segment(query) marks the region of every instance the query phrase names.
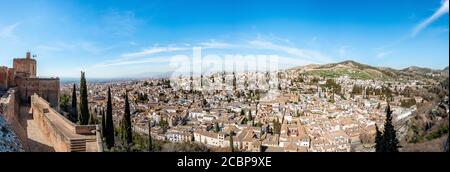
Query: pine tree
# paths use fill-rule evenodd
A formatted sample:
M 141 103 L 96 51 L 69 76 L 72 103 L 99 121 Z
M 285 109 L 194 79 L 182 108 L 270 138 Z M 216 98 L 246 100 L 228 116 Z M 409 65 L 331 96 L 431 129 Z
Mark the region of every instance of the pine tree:
M 70 119 L 72 122 L 77 123 L 78 118 L 77 105 L 77 99 L 76 88 L 76 84 L 73 84 L 72 97 L 71 108 Z
M 392 123 L 392 112 L 390 108 L 390 106 L 388 103 L 386 110 L 386 121 L 384 127 L 383 137 L 382 141 L 383 149 L 384 152 L 398 152 L 399 144 L 399 142 L 397 138 L 396 137 L 396 132 L 394 127 Z
M 383 152 L 384 150 L 382 141 L 383 137 L 382 133 L 380 132 L 382 131 L 379 131 L 378 125 L 375 125 L 376 129 L 376 134 L 375 141 L 376 145 L 375 146 L 376 152 Z
M 89 114 L 88 103 L 87 90 L 85 74 L 84 72 L 81 72 L 80 89 L 80 113 L 78 117 L 79 119 L 79 123 L 82 125 L 87 125 L 89 122 L 90 115 Z
M 124 113 L 122 130 L 123 134 L 122 133 L 123 141 L 128 148 L 132 143 L 133 139 L 132 138 L 132 127 L 131 120 L 130 107 L 127 92 L 125 95 L 125 108 Z
M 105 125 L 105 129 L 106 139 L 105 137 L 107 148 L 110 149 L 113 147 L 114 147 L 115 140 L 114 135 L 114 128 L 112 112 L 112 104 L 111 91 L 109 87 L 108 90 L 107 97 L 108 95 L 107 102 L 106 116 Z

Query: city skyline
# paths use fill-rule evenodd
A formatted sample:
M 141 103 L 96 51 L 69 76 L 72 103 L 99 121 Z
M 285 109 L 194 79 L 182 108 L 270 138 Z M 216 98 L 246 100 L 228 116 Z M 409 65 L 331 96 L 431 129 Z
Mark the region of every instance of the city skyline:
M 273 55 L 281 58 L 281 64 L 290 67 L 312 64 L 334 63 L 347 60 L 351 60 L 375 66 L 391 67 L 399 69 L 411 66 L 429 67 L 440 70 L 448 65 L 448 0 L 422 1 L 406 2 L 375 1 L 363 2 L 354 1 L 321 3 L 314 1 L 287 1 L 278 3 L 273 1 L 217 2 L 186 3 L 182 1 L 160 2 L 133 1 L 129 2 L 118 1 L 104 2 L 77 1 L 59 2 L 42 0 L 38 1 L 11 4 L 0 7 L 0 65 L 12 66 L 11 59 L 24 56 L 16 52 L 30 51 L 37 54 L 39 76 L 79 77 L 79 70 L 84 70 L 93 78 L 123 77 L 155 72 L 159 73 L 170 72 L 170 61 L 174 55 L 183 55 L 192 56 L 192 48 L 197 47 L 203 48 L 203 57 L 213 53 L 220 56 L 233 55 Z

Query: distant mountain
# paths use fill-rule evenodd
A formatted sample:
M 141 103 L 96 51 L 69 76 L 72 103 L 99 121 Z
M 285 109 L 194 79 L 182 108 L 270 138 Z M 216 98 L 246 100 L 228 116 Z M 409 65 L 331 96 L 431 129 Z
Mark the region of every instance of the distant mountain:
M 406 68 L 401 70 L 401 71 L 406 72 L 423 73 L 421 74 L 427 73 L 431 73 L 435 71 L 436 70 L 434 70 L 427 68 L 420 67 L 414 66 L 413 66 Z
M 344 61 L 339 63 L 335 63 L 322 65 L 310 65 L 292 69 L 297 71 L 303 73 L 325 77 L 337 77 L 341 76 L 346 75 L 352 78 L 359 79 L 374 79 L 389 80 L 396 77 L 396 73 L 393 69 L 387 68 L 383 68 L 375 67 L 348 60 L 350 61 Z
M 301 73 L 319 76 L 324 77 L 328 77 L 332 78 L 346 75 L 352 78 L 357 79 L 361 79 L 365 80 L 369 79 L 388 80 L 403 78 L 416 78 L 416 79 L 428 77 L 428 74 L 432 73 L 436 74 L 443 73 L 447 73 L 448 77 L 448 67 L 443 70 L 435 70 L 433 69 L 414 66 L 399 70 L 387 67 L 376 67 L 365 64 L 360 63 L 350 60 L 341 62 L 321 65 L 310 65 L 293 68 L 288 70 L 295 71 Z
M 449 76 L 449 67 L 448 66 L 441 71 L 442 75 L 447 76 Z

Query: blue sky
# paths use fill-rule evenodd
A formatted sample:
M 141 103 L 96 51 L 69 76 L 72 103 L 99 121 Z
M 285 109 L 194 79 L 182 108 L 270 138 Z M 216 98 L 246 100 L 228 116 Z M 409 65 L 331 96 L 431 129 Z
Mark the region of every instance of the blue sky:
M 236 55 L 259 54 L 280 56 L 285 67 L 317 63 L 325 63 L 352 60 L 376 66 L 402 68 L 414 65 L 435 68 L 443 68 L 448 65 L 449 50 L 448 1 L 434 0 L 369 0 L 365 1 L 351 0 L 298 0 L 294 1 L 270 0 L 224 0 L 206 1 L 194 0 L 190 1 L 178 0 L 114 0 L 102 1 L 80 0 L 0 0 L 0 65 L 11 66 L 13 57 L 23 57 L 27 49 L 38 56 L 38 75 L 43 76 L 78 77 L 80 70 L 86 70 L 88 77 L 123 77 L 155 72 L 166 72 L 174 69 L 170 67 L 170 58 L 178 54 L 192 56 L 192 47 L 203 47 L 202 55 L 215 54 L 220 56 L 230 54 Z

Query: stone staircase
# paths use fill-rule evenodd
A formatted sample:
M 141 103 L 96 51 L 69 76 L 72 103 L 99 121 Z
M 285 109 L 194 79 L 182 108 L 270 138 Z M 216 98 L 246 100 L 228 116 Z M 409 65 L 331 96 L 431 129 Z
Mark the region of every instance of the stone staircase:
M 86 140 L 84 139 L 71 139 L 70 142 L 70 149 L 69 147 L 70 152 L 86 152 Z

